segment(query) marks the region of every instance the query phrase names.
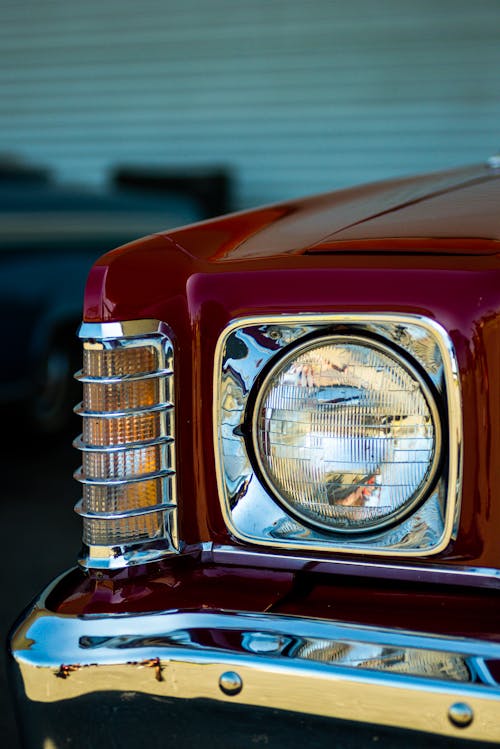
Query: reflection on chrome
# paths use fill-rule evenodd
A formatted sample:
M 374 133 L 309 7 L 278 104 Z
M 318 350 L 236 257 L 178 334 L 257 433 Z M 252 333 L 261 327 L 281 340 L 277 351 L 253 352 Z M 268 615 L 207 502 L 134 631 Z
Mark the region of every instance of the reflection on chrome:
M 272 636 L 268 633 L 248 632 L 243 634 L 242 643 L 247 650 L 254 653 L 279 654 L 287 657 L 320 662 L 328 665 L 359 669 L 366 669 L 384 672 L 402 673 L 414 676 L 463 682 L 470 682 L 476 679 L 473 674 L 477 675 L 478 669 L 469 670 L 467 663 L 468 659 L 465 655 L 440 651 L 377 644 L 366 642 L 352 642 L 296 637 L 292 638 L 281 635 Z
M 318 638 L 293 634 L 259 631 L 230 631 L 206 629 L 175 630 L 162 636 L 148 637 L 127 636 L 111 637 L 81 637 L 79 643 L 82 650 L 128 650 L 140 648 L 170 649 L 180 647 L 202 651 L 208 649 L 228 653 L 243 650 L 263 658 L 312 661 L 328 666 L 406 675 L 437 680 L 472 683 L 496 684 L 483 658 L 462 653 L 416 647 L 364 641 Z
M 464 656 L 444 652 L 407 648 L 373 645 L 365 643 L 342 643 L 327 641 L 319 641 L 307 640 L 294 653 L 295 657 L 307 659 L 344 667 L 408 674 L 415 676 L 464 682 L 468 682 L 472 679 Z
M 429 332 L 416 325 L 400 325 L 393 328 L 390 333 L 390 339 L 406 350 L 407 352 L 419 362 L 430 375 L 435 377 L 437 383 L 442 374 L 443 365 L 442 360 L 436 340 Z M 387 336 L 386 330 L 380 330 L 380 326 L 374 325 L 373 330 Z
M 253 318 L 233 322 L 218 342 L 215 369 L 214 423 L 219 491 L 226 523 L 235 536 L 246 541 L 315 550 L 344 550 L 360 553 L 421 555 L 442 550 L 457 530 L 461 463 L 461 398 L 455 356 L 446 332 L 433 322 L 416 316 L 374 315 L 369 319 L 359 316 L 305 315 L 288 318 Z M 247 414 L 251 387 L 281 350 L 312 334 L 339 338 L 346 343 L 327 353 L 319 352 L 330 364 L 318 371 L 314 361 L 303 364 L 285 356 L 281 382 L 260 385 L 260 449 L 254 451 L 259 470 L 255 470 L 248 447 L 251 427 Z M 430 391 L 421 394 L 422 378 L 411 366 L 398 369 L 399 357 L 392 353 L 392 344 L 404 349 L 424 368 L 448 412 L 448 452 L 441 465 L 441 474 L 429 492 L 439 453 L 440 422 Z M 366 341 L 368 333 L 385 339 L 367 355 L 373 360 L 370 371 L 362 357 L 353 365 L 353 348 L 348 342 L 356 338 Z M 405 379 L 404 386 L 389 394 L 387 386 Z M 345 534 L 348 525 L 364 529 L 364 534 Z M 392 375 L 380 362 L 392 361 Z M 267 475 L 267 488 L 261 477 Z

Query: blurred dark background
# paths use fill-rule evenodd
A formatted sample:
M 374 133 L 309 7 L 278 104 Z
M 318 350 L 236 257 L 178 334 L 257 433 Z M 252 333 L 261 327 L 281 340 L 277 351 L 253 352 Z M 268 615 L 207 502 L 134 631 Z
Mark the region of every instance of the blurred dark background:
M 80 395 L 69 374 L 79 366 L 80 350 L 75 338 L 85 278 L 91 262 L 103 252 L 142 235 L 220 213 L 371 180 L 485 160 L 500 147 L 500 8 L 498 0 L 378 0 L 316 0 L 306 3 L 295 0 L 141 0 L 86 0 L 0 0 L 0 323 L 3 341 L 0 376 L 2 498 L 0 504 L 5 559 L 1 566 L 0 630 L 3 639 L 15 616 L 49 579 L 73 563 L 79 547 L 79 524 L 71 509 L 80 492 L 70 477 L 79 459 L 70 445 L 76 426 L 67 420 Z M 0 673 L 0 745 L 17 746 L 3 668 Z

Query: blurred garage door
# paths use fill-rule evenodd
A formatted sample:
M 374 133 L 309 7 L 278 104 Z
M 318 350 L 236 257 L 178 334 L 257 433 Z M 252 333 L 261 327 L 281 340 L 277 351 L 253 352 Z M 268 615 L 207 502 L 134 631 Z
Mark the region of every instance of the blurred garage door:
M 500 5 L 498 0 L 378 0 L 313 0 L 140 0 L 3 0 L 0 29 L 0 152 L 12 152 L 52 167 L 64 178 L 95 183 L 104 181 L 110 169 L 119 163 L 176 166 L 222 165 L 235 170 L 237 208 L 371 179 L 481 160 L 500 147 L 500 86 Z

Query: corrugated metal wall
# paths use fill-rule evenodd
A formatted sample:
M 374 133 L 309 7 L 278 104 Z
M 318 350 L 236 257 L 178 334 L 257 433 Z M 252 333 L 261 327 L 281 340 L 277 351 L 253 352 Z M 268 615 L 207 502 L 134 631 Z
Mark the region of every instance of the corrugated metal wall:
M 500 4 L 498 0 L 350 0 L 245 0 L 2 0 L 0 7 L 0 152 L 13 152 L 54 167 L 64 179 L 100 183 L 116 163 L 169 165 L 227 165 L 234 170 L 239 207 L 387 176 L 481 160 L 500 147 Z

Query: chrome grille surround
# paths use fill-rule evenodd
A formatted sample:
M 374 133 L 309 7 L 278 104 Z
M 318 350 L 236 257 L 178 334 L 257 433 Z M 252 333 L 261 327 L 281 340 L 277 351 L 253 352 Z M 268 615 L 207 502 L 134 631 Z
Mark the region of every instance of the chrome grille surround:
M 79 562 L 83 567 L 111 569 L 146 563 L 178 552 L 176 476 L 175 465 L 174 385 L 173 348 L 171 335 L 166 325 L 153 319 L 114 323 L 82 323 L 79 333 L 85 351 L 113 352 L 149 348 L 157 364 L 151 372 L 133 371 L 120 375 L 99 372 L 91 375 L 80 370 L 75 377 L 85 386 L 97 385 L 98 400 L 104 401 L 117 390 L 120 399 L 129 385 L 153 380 L 154 404 L 137 405 L 137 391 L 132 397 L 132 407 L 117 410 L 91 409 L 81 403 L 74 410 L 83 418 L 84 432 L 73 443 L 82 454 L 82 466 L 74 475 L 84 488 L 84 495 L 74 507 L 83 520 L 83 549 Z M 152 499 L 145 504 L 137 504 L 139 494 L 149 491 Z M 147 423 L 148 419 L 154 426 L 134 434 L 134 425 Z M 91 400 L 88 386 L 86 398 Z M 125 431 L 125 438 L 120 432 L 121 426 Z
M 369 314 L 311 314 L 252 317 L 233 320 L 220 336 L 217 344 L 214 367 L 214 396 L 213 415 L 218 489 L 226 526 L 234 536 L 246 542 L 269 547 L 284 547 L 288 549 L 396 556 L 424 556 L 440 553 L 457 534 L 460 507 L 462 455 L 461 395 L 457 361 L 450 338 L 439 324 L 423 316 L 373 313 Z M 291 344 L 298 344 L 307 336 L 340 335 L 346 337 L 360 335 L 377 336 L 388 345 L 402 349 L 425 370 L 437 391 L 444 416 L 444 427 L 447 438 L 439 477 L 433 488 L 414 511 L 397 525 L 352 537 L 309 527 L 290 515 L 265 488 L 254 470 L 245 439 L 250 393 L 269 361 Z

